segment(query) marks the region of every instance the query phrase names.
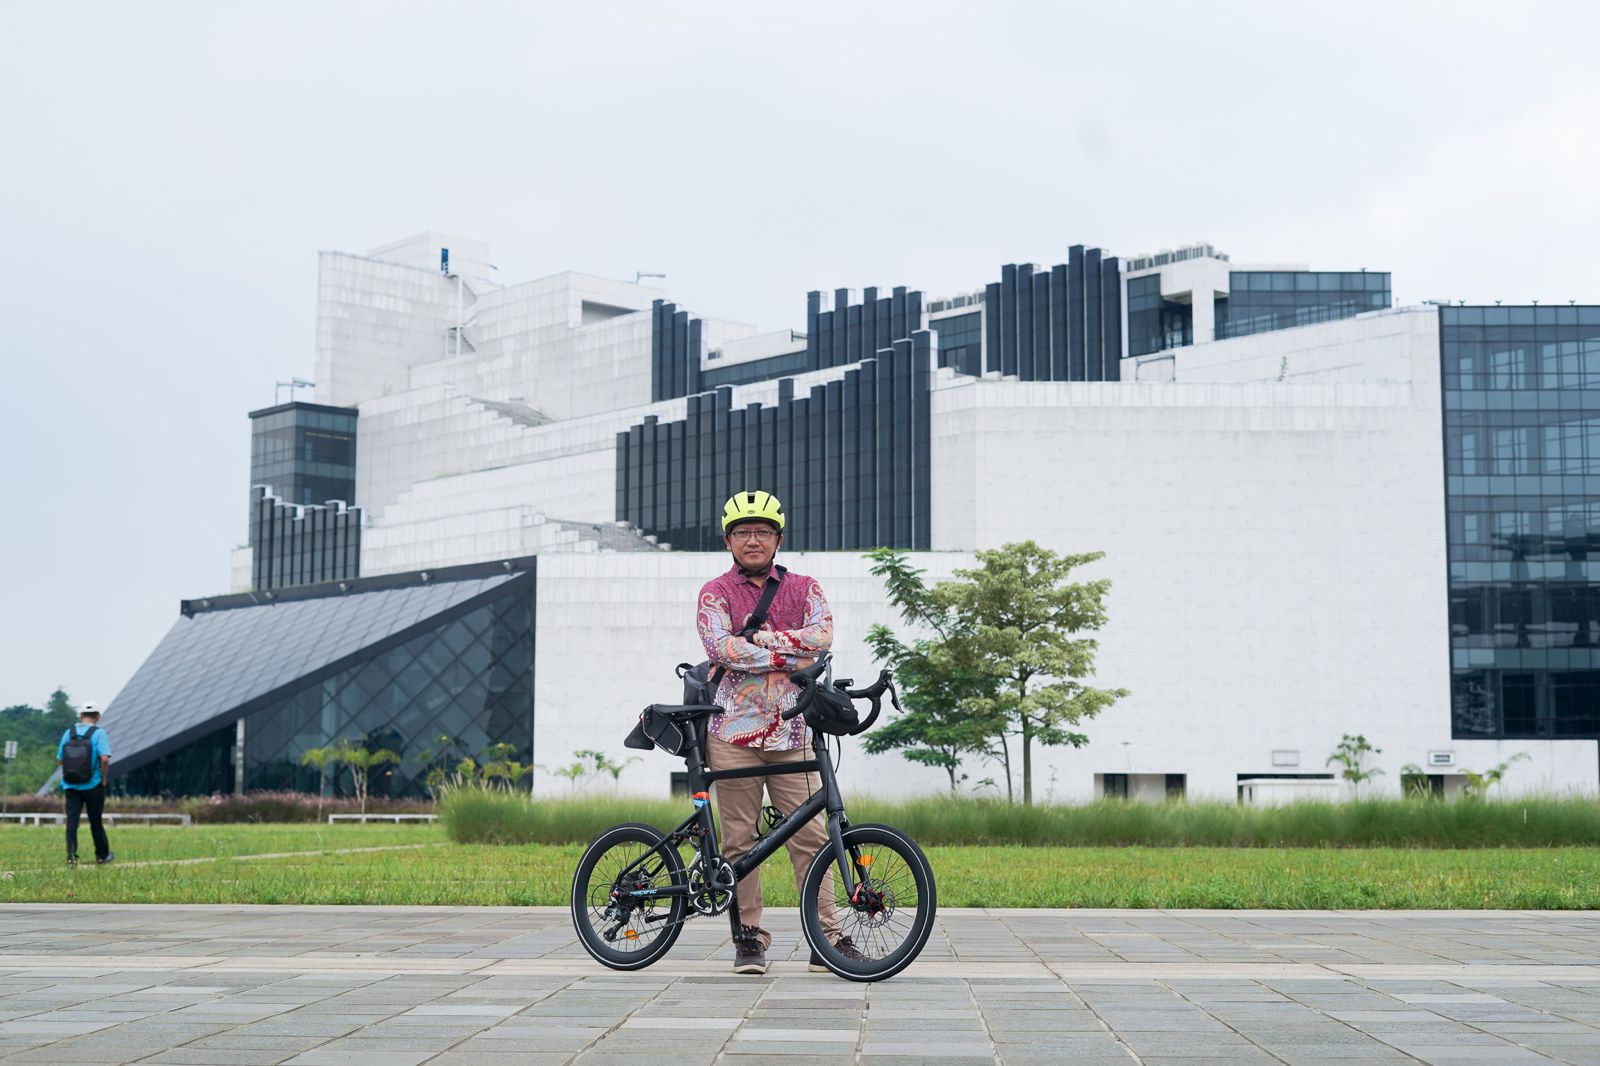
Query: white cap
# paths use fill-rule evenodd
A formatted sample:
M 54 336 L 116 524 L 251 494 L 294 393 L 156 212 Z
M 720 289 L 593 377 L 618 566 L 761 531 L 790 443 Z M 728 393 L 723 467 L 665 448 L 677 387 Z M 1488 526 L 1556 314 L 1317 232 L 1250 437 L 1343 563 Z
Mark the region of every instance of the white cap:
M 80 709 L 79 715 L 94 715 L 98 717 L 101 713 L 101 704 L 97 701 L 91 700 L 85 702 Z

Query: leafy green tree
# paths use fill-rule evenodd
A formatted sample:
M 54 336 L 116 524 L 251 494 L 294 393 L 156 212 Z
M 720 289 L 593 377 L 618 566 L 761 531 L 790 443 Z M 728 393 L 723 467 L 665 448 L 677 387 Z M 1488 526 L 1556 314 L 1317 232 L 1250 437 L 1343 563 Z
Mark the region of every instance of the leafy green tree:
M 47 717 L 52 724 L 59 724 L 62 729 L 76 720 L 78 712 L 76 707 L 70 700 L 64 690 L 57 688 L 50 696 L 45 711 Z
M 995 756 L 1001 731 L 992 719 L 962 709 L 965 698 L 992 695 L 995 683 L 987 674 L 940 663 L 935 656 L 940 644 L 959 626 L 959 619 L 933 603 L 921 569 L 913 567 L 905 553 L 883 547 L 867 554 L 875 562 L 870 572 L 884 580 L 887 595 L 907 623 L 933 633 L 933 637 L 904 642 L 887 626 L 874 624 L 866 637 L 876 659 L 893 671 L 904 711 L 867 735 L 863 745 L 871 754 L 899 750 L 908 761 L 945 770 L 953 795 L 962 776 L 959 772 L 965 755 Z
M 1072 728 L 1129 694 L 1126 689 L 1095 689 L 1082 682 L 1093 674 L 1097 640 L 1076 635 L 1103 627 L 1108 617 L 1104 602 L 1111 585 L 1107 579 L 1079 583 L 1069 580 L 1073 570 L 1103 558 L 1103 552 L 1060 555 L 1029 540 L 977 552 L 978 567 L 954 571 L 957 580 L 939 583 L 932 591 L 933 605 L 952 612 L 962 623 L 939 651 L 955 668 L 985 674 L 995 682 L 994 694 L 963 699 L 965 710 L 1005 723 L 1001 737 L 1009 768 L 1010 739 L 1019 740 L 1024 804 L 1033 804 L 1032 756 L 1035 745 L 1082 747 L 1089 739 Z
M 1358 792 L 1363 783 L 1383 774 L 1380 768 L 1367 769 L 1366 762 L 1368 755 L 1381 754 L 1382 750 L 1371 745 L 1363 735 L 1344 734 L 1334 753 L 1326 760 L 1325 765 L 1340 764 L 1341 776 Z
M 0 709 L 0 741 L 15 740 L 18 745 L 18 754 L 9 767 L 10 788 L 32 793 L 43 785 L 55 771 L 57 747 L 66 729 L 77 720 L 77 710 L 63 690 L 57 689 L 51 695 L 44 708 L 23 704 Z
M 1108 618 L 1104 602 L 1111 583 L 1105 579 L 1081 583 L 1069 580 L 1074 569 L 1102 558 L 1102 553 L 1060 555 L 1030 540 L 977 552 L 978 567 L 955 571 L 955 579 L 919 591 L 922 576 L 889 553 L 873 553 L 891 599 L 909 622 L 926 626 L 936 634 L 919 645 L 894 645 L 880 635 L 878 643 L 888 658 L 905 651 L 907 664 L 919 656 L 927 671 L 917 679 L 928 701 L 917 708 L 938 722 L 928 722 L 920 761 L 945 765 L 962 751 L 982 751 L 1005 769 L 1008 800 L 1015 801 L 1012 747 L 1015 740 L 1021 765 L 1023 803 L 1033 801 L 1033 757 L 1035 745 L 1084 745 L 1088 738 L 1072 728 L 1128 694 L 1126 690 L 1093 688 L 1083 682 L 1093 674 L 1097 641 L 1077 634 L 1102 628 Z M 956 694 L 954 711 L 969 720 L 965 731 L 938 707 L 940 685 Z M 969 747 L 982 734 L 984 748 Z

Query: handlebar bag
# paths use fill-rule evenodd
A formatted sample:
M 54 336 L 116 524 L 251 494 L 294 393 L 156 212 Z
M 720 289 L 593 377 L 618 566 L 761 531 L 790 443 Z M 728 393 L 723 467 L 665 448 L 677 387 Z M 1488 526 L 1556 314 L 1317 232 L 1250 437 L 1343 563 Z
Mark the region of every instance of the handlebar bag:
M 823 733 L 843 736 L 852 734 L 860 725 L 860 720 L 856 707 L 847 695 L 835 688 L 818 685 L 813 692 L 804 715 L 805 720 L 811 728 Z

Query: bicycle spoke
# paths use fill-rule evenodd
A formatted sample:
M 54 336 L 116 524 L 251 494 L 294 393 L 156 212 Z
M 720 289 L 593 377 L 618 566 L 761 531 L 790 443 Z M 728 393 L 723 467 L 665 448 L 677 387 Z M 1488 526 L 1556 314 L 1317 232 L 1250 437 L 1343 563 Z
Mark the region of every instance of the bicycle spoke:
M 599 930 L 610 927 L 616 920 L 607 917 L 606 911 L 612 905 L 611 892 L 626 870 L 631 887 L 665 887 L 671 883 L 663 862 L 658 855 L 653 862 L 645 857 L 655 850 L 636 843 L 611 848 L 594 866 L 585 895 L 592 925 Z M 667 928 L 665 922 L 649 922 L 656 916 L 659 904 L 652 900 L 630 908 L 626 921 L 617 931 L 612 947 L 621 952 L 637 952 L 647 949 Z
M 849 897 L 835 871 L 831 895 L 835 919 L 842 935 L 849 936 L 857 951 L 871 961 L 885 959 L 901 950 L 917 933 L 922 906 L 916 870 L 905 854 L 883 841 L 851 848 L 847 860 L 866 899 L 878 899 L 877 908 L 864 911 Z

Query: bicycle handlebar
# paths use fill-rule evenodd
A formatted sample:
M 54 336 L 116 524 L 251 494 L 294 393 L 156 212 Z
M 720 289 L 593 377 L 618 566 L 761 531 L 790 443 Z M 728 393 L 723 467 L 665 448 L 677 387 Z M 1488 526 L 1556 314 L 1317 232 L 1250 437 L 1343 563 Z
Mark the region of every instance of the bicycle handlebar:
M 875 683 L 863 689 L 850 689 L 853 678 L 835 679 L 833 687 L 851 700 L 868 699 L 871 704 L 871 712 L 859 726 L 850 731 L 850 735 L 859 735 L 872 727 L 881 712 L 881 697 L 886 690 L 890 693 L 891 701 L 897 711 L 901 709 L 897 692 L 892 682 L 892 671 L 883 669 Z M 831 654 L 824 654 L 811 666 L 789 676 L 802 689 L 794 707 L 781 713 L 781 719 L 787 721 L 803 713 L 809 706 L 813 698 L 817 682 L 831 660 Z

